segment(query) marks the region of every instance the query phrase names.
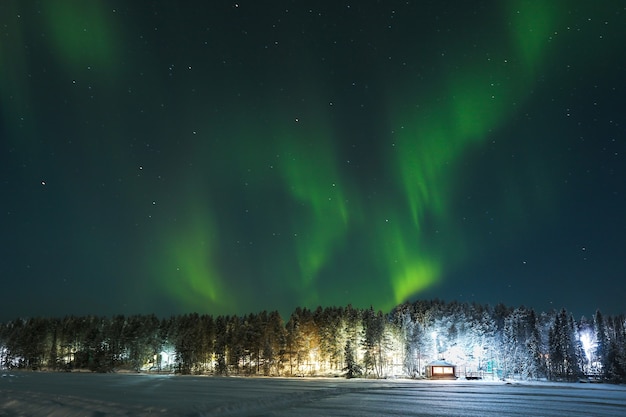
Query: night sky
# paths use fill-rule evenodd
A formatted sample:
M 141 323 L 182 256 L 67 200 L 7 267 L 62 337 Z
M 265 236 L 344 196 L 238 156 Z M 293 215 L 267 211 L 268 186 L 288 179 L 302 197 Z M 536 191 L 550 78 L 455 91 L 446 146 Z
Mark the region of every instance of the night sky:
M 329 1 L 23 1 L 0 1 L 0 321 L 29 316 L 210 313 L 239 314 L 277 309 L 287 317 L 296 306 L 357 306 L 388 310 L 406 300 L 435 298 L 490 304 L 523 305 L 545 311 L 564 307 L 578 315 L 626 312 L 626 9 L 624 1 Z

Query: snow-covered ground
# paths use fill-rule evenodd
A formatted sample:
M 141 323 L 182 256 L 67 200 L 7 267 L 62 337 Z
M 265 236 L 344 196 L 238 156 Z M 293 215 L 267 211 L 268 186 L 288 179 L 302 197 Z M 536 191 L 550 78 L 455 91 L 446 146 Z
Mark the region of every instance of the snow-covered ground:
M 626 416 L 626 387 L 601 384 L 559 384 L 543 383 L 531 384 L 473 381 L 446 381 L 376 380 L 314 379 L 187 377 L 163 375 L 142 375 L 69 373 L 12 372 L 0 372 L 0 417 L 34 417 L 173 416 L 437 416 L 612 416 Z

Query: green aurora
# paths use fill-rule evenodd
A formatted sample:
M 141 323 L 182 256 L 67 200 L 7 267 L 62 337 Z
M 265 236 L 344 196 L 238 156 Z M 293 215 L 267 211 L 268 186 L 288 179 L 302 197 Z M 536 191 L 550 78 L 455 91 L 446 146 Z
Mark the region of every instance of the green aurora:
M 370 306 L 385 310 L 438 287 L 468 263 L 496 247 L 530 239 L 529 212 L 549 223 L 559 208 L 558 180 L 541 154 L 530 155 L 529 169 L 516 170 L 502 162 L 489 162 L 489 167 L 502 168 L 496 175 L 480 173 L 485 153 L 502 159 L 510 133 L 533 104 L 543 78 L 555 78 L 556 63 L 565 58 L 587 72 L 583 57 L 572 57 L 569 45 L 579 39 L 568 31 L 570 7 L 566 2 L 495 1 L 487 18 L 445 33 L 431 42 L 409 31 L 414 14 L 396 17 L 397 33 L 373 28 L 369 48 L 331 49 L 349 40 L 370 21 L 368 16 L 330 34 L 284 20 L 285 33 L 267 35 L 251 22 L 248 37 L 232 5 L 210 8 L 206 22 L 171 4 L 144 6 L 154 16 L 141 18 L 140 7 L 102 1 L 78 2 L 44 2 L 38 14 L 16 1 L 5 2 L 1 8 L 13 17 L 0 44 L 0 81 L 3 124 L 14 159 L 28 160 L 28 181 L 46 182 L 47 194 L 66 186 L 61 198 L 83 201 L 64 208 L 48 201 L 75 230 L 92 230 L 93 237 L 76 237 L 67 250 L 80 247 L 90 257 L 83 241 L 94 239 L 93 259 L 85 262 L 97 271 L 99 262 L 114 264 L 104 268 L 124 304 L 148 311 L 161 303 L 176 311 L 198 311 L 223 314 L 278 308 L 284 313 L 296 306 L 341 305 Z M 465 206 L 469 188 L 488 176 L 492 188 L 483 201 L 506 227 L 499 243 L 491 241 L 466 219 L 484 209 Z M 58 80 L 49 96 L 39 98 L 47 84 L 41 70 Z M 596 50 L 601 58 L 617 53 L 615 43 Z M 357 67 L 364 74 L 351 83 L 347 74 Z M 58 275 L 67 276 L 70 265 L 57 267 Z M 392 70 L 384 69 L 399 59 L 404 61 Z M 602 15 L 611 11 L 608 6 L 594 13 Z M 97 242 L 109 238 L 109 249 Z M 69 180 L 56 174 L 66 170 Z

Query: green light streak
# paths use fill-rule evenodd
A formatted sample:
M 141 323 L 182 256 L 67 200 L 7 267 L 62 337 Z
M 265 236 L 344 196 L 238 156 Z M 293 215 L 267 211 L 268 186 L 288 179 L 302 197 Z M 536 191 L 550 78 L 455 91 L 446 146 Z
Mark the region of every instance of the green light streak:
M 101 66 L 109 70 L 117 66 L 119 59 L 117 55 L 119 42 L 113 29 L 112 12 L 110 7 L 106 7 L 104 2 L 94 0 L 86 2 L 82 1 L 48 1 L 41 3 L 44 10 L 42 14 L 48 27 L 53 50 L 58 57 L 58 64 L 67 65 L 69 70 L 91 66 Z
M 440 267 L 429 254 L 424 243 L 420 242 L 419 234 L 413 234 L 410 228 L 401 228 L 394 220 L 387 222 L 380 229 L 379 234 L 383 240 L 383 261 L 387 266 L 393 290 L 394 300 L 396 305 L 405 301 L 411 296 L 429 287 L 438 281 L 440 273 Z
M 426 100 L 421 93 L 419 102 L 426 104 L 417 108 L 410 102 L 400 103 L 392 99 L 396 108 L 389 112 L 394 116 L 391 123 L 395 131 L 395 146 L 390 162 L 396 167 L 397 181 L 405 196 L 412 223 L 410 239 L 407 231 L 393 231 L 394 243 L 388 243 L 386 257 L 397 303 L 437 282 L 443 270 L 444 260 L 448 266 L 458 263 L 470 245 L 463 241 L 450 242 L 448 248 L 439 248 L 427 256 L 416 250 L 431 247 L 424 231 L 427 222 L 437 224 L 439 228 L 451 229 L 454 222 L 451 198 L 458 172 L 458 165 L 468 150 L 483 144 L 490 135 L 508 120 L 517 108 L 511 104 L 525 101 L 537 68 L 546 54 L 549 36 L 555 24 L 551 7 L 544 2 L 515 1 L 508 4 L 507 12 L 512 29 L 511 41 L 516 52 L 513 56 L 479 64 L 468 64 L 444 75 L 441 88 L 428 94 Z
M 398 168 L 399 179 L 406 195 L 414 225 L 420 231 L 426 211 L 433 214 L 443 221 L 447 215 L 447 196 L 455 164 L 470 146 L 482 143 L 489 133 L 503 123 L 507 115 L 503 104 L 511 101 L 512 93 L 509 88 L 498 86 L 504 77 L 484 74 L 478 69 L 473 69 L 467 72 L 451 78 L 447 85 L 450 98 L 443 102 L 431 101 L 436 103 L 426 114 L 421 111 L 415 111 L 402 117 L 401 128 L 396 134 L 395 163 Z
M 8 128 L 17 133 L 11 137 L 19 137 L 15 144 L 18 149 L 29 154 L 37 154 L 40 148 L 39 139 L 45 132 L 38 128 L 38 111 L 50 112 L 50 109 L 39 110 L 35 97 L 36 92 L 33 86 L 48 77 L 47 67 L 51 65 L 50 58 L 67 74 L 67 86 L 74 79 L 81 79 L 85 71 L 100 70 L 97 77 L 109 82 L 117 81 L 114 76 L 121 60 L 119 54 L 122 35 L 120 28 L 114 28 L 113 10 L 100 0 L 88 1 L 47 1 L 30 5 L 17 1 L 7 1 L 2 3 L 3 12 L 9 17 L 4 25 L 6 34 L 0 42 L 0 103 L 5 110 L 2 115 Z M 38 55 L 30 51 L 44 51 L 45 61 L 37 62 Z M 26 18 L 35 12 L 29 8 L 37 10 L 35 19 Z M 32 77 L 33 73 L 43 72 L 43 76 Z
M 165 236 L 157 264 L 158 268 L 156 274 L 159 278 L 162 287 L 169 296 L 173 296 L 187 307 L 201 311 L 205 311 L 209 308 L 213 311 L 221 311 L 231 306 L 231 298 L 224 288 L 217 260 L 218 233 L 213 221 L 209 205 L 205 203 L 195 205 L 190 202 L 189 206 L 194 207 L 185 218 L 179 219 L 171 231 Z
M 315 136 L 304 133 L 295 137 L 288 137 L 282 146 L 285 150 L 280 164 L 282 176 L 287 186 L 287 190 L 294 200 L 304 207 L 305 214 L 294 219 L 294 233 L 301 276 L 306 289 L 310 291 L 310 286 L 320 271 L 330 259 L 334 250 L 341 242 L 348 228 L 349 214 L 346 195 L 340 182 L 333 151 L 324 135 Z
M 549 38 L 555 31 L 558 11 L 556 9 L 555 2 L 545 1 L 521 0 L 516 0 L 508 2 L 508 8 L 507 12 L 511 22 L 511 36 L 517 49 L 517 58 L 523 66 L 524 75 L 529 76 L 535 73 L 545 55 Z

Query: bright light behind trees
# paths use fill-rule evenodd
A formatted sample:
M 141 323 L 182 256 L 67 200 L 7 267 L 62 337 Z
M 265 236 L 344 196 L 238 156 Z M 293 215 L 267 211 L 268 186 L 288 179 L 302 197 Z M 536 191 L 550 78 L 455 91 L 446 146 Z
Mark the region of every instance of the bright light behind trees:
M 155 316 L 116 316 L 110 319 L 91 317 L 67 317 L 61 320 L 36 318 L 0 324 L 0 367 L 40 370 L 89 370 L 98 372 L 137 371 L 204 375 L 337 376 L 379 378 L 399 377 L 422 378 L 436 361 L 445 361 L 455 369 L 456 377 L 471 379 L 498 379 L 575 381 L 584 378 L 625 381 L 620 367 L 626 354 L 626 321 L 621 317 L 604 319 L 599 313 L 592 322 L 583 318 L 578 324 L 566 311 L 538 314 L 521 306 L 515 309 L 499 306 L 493 309 L 474 304 L 446 303 L 436 300 L 403 304 L 387 315 L 373 309 L 360 310 L 350 306 L 311 310 L 298 308 L 285 323 L 278 312 L 252 314 L 245 316 L 213 316 L 192 314 L 159 321 Z M 597 338 L 605 334 L 610 343 Z
M 580 340 L 582 344 L 585 355 L 588 361 L 591 361 L 592 357 L 592 352 L 594 351 L 597 344 L 594 339 L 592 341 L 592 336 L 590 332 L 586 331 L 580 334 Z
M 586 373 L 596 373 L 600 365 L 597 362 L 596 356 L 595 354 L 597 346 L 597 340 L 595 335 L 592 330 L 587 329 L 579 332 L 579 339 L 582 345 L 583 350 L 585 354 L 586 362 Z

